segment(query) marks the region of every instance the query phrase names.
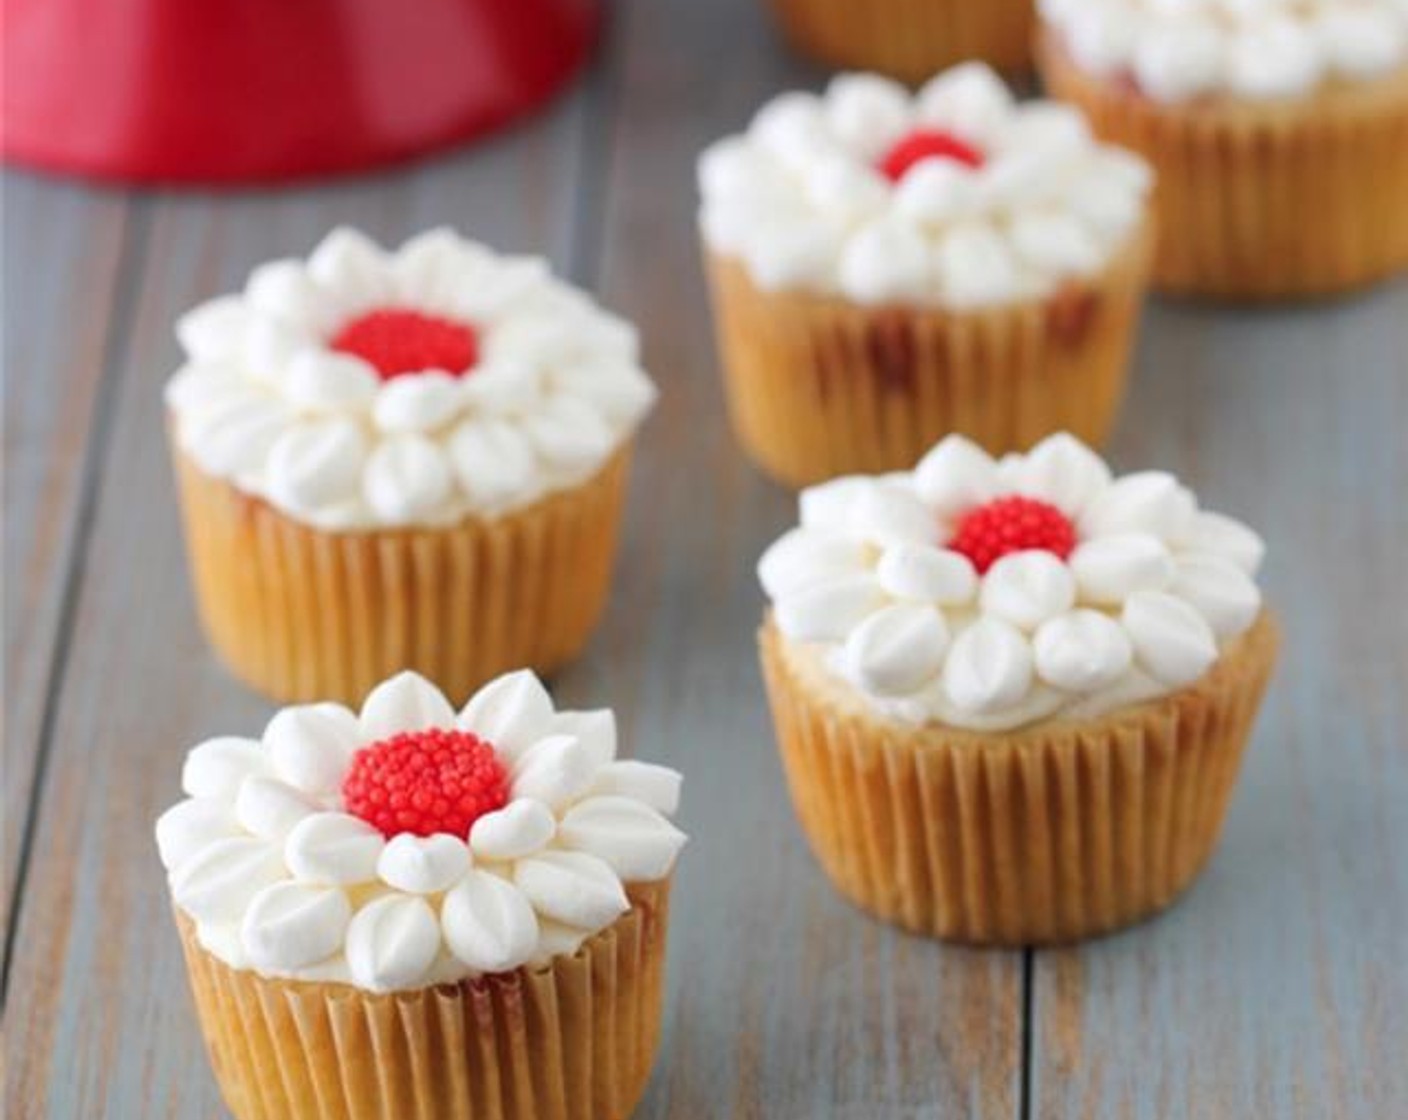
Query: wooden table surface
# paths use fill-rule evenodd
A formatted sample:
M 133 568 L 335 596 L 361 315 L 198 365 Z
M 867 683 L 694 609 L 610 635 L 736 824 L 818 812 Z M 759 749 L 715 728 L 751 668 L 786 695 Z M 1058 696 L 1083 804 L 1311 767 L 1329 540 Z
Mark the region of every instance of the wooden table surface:
M 774 92 L 823 79 L 783 49 L 753 0 L 636 0 L 620 5 L 598 67 L 543 118 L 471 150 L 408 169 L 318 188 L 221 196 L 100 190 L 13 172 L 4 177 L 5 605 L 4 855 L 6 1106 L 9 1118 L 222 1117 L 195 1025 L 150 824 L 174 798 L 184 749 L 211 733 L 261 727 L 271 708 L 217 666 L 196 628 L 162 430 L 161 386 L 178 360 L 171 322 L 184 307 L 238 285 L 256 262 L 309 249 L 333 223 L 350 222 L 389 242 L 444 222 L 508 249 L 537 251 L 643 328 L 645 356 L 664 396 L 644 435 L 611 610 L 584 657 L 552 683 L 563 703 L 615 705 L 628 748 L 687 771 L 682 824 L 692 835 L 676 883 L 666 1032 L 642 1118 L 1339 1117 L 1384 1120 L 1408 1112 L 1408 442 L 1408 279 L 1346 301 L 1285 311 L 1153 304 L 1146 317 L 1131 397 L 1110 451 L 1118 467 L 1169 466 L 1215 506 L 1259 525 L 1271 546 L 1264 582 L 1285 623 L 1287 645 L 1215 861 L 1169 914 L 1130 932 L 1067 950 L 983 952 L 942 947 L 871 922 L 833 894 L 807 852 L 785 797 L 754 654 L 756 555 L 793 517 L 793 499 L 742 462 L 726 428 L 693 225 L 693 156 Z

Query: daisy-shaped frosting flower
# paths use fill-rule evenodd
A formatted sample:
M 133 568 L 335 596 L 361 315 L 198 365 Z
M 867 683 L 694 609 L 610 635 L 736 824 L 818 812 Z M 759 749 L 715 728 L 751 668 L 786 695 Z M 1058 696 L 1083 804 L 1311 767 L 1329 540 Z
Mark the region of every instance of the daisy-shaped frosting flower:
M 1264 550 L 1255 532 L 1229 517 L 1200 509 L 1194 495 L 1169 473 L 1148 470 L 1116 478 L 1099 456 L 1070 435 L 1058 434 L 1022 454 L 995 460 L 962 436 L 943 439 L 911 473 L 843 478 L 802 492 L 800 524 L 768 548 L 758 570 L 781 634 L 822 658 L 828 671 L 848 681 L 885 714 L 914 723 L 930 721 L 978 730 L 1005 730 L 1057 715 L 1088 716 L 1178 690 L 1210 669 L 1223 646 L 1250 627 L 1261 611 L 1261 595 L 1253 578 Z
M 679 803 L 680 774 L 665 767 L 616 758 L 616 724 L 610 710 L 559 712 L 534 674 L 519 670 L 487 684 L 458 714 L 434 685 L 407 671 L 371 691 L 359 714 L 331 702 L 285 708 L 273 717 L 260 740 L 218 736 L 191 749 L 182 772 L 184 799 L 159 818 L 155 833 L 176 906 L 195 922 L 201 944 L 227 964 L 275 976 L 344 982 L 375 991 L 404 989 L 508 970 L 570 952 L 629 909 L 625 885 L 668 877 L 685 837 L 668 819 Z
M 841 74 L 822 95 L 787 92 L 762 107 L 744 134 L 724 139 L 703 152 L 699 165 L 703 236 L 714 251 L 740 259 L 760 288 L 838 293 L 863 304 L 903 301 L 966 307 L 999 304 L 1050 294 L 1065 280 L 1099 273 L 1132 237 L 1143 219 L 1152 174 L 1138 156 L 1097 142 L 1079 110 L 1051 102 L 1017 103 L 998 77 L 982 63 L 968 63 L 941 74 L 913 95 L 894 81 L 868 74 Z
M 1328 80 L 1359 81 L 1377 79 L 1408 63 L 1408 0 L 1039 0 L 1042 17 L 1060 36 L 1063 45 L 1080 68 L 1098 77 L 1127 80 L 1143 94 L 1160 102 L 1179 102 L 1221 92 L 1251 99 L 1302 96 Z
M 539 258 L 500 256 L 443 228 L 426 232 L 390 253 L 351 229 L 330 233 L 306 260 L 278 260 L 255 269 L 241 294 L 214 299 L 183 316 L 176 331 L 189 360 L 167 386 L 166 398 L 180 446 L 202 469 L 266 500 L 288 515 L 317 527 L 338 530 L 449 523 L 468 514 L 499 514 L 590 478 L 630 436 L 655 399 L 655 389 L 639 366 L 634 329 L 549 273 Z

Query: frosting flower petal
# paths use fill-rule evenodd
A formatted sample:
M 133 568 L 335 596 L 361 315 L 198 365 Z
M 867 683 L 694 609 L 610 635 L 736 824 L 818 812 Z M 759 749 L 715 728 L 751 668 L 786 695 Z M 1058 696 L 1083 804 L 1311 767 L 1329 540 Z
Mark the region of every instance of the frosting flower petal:
M 393 894 L 377 898 L 362 908 L 352 918 L 346 931 L 346 956 L 352 980 L 363 987 L 375 992 L 415 987 L 425 976 L 439 951 L 441 937 L 436 915 L 424 899 Z
M 457 958 L 473 969 L 483 972 L 502 972 L 519 966 L 531 958 L 538 941 L 538 924 L 533 910 L 524 894 L 510 882 L 484 871 L 472 871 L 445 896 L 442 912 L 442 926 L 446 943 Z

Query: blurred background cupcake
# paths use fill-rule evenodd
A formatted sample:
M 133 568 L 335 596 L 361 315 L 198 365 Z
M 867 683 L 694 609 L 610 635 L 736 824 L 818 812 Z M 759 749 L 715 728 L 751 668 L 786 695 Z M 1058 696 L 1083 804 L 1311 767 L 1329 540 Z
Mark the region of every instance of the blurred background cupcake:
M 1042 0 L 1038 63 L 1049 92 L 1082 108 L 1102 139 L 1140 151 L 1157 169 L 1156 207 L 1161 235 L 1155 267 L 1156 285 L 1171 293 L 1253 299 L 1307 296 L 1345 291 L 1408 267 L 1408 5 L 1399 0 L 1210 0 L 1178 5 L 1151 0 Z
M 1205 510 L 1172 474 L 1146 470 L 1116 478 L 1099 455 L 1063 433 L 997 461 L 960 436 L 944 439 L 911 472 L 837 480 L 802 493 L 799 523 L 763 555 L 758 572 L 771 604 L 761 632 L 762 659 L 789 788 L 812 851 L 840 891 L 866 910 L 918 932 L 974 943 L 1011 945 L 1081 938 L 1123 926 L 1164 907 L 1186 887 L 1212 853 L 1277 648 L 1276 629 L 1254 579 L 1264 548 L 1256 534 L 1236 520 Z
M 906 468 L 943 434 L 957 430 L 997 453 L 1029 444 L 1051 430 L 1066 429 L 1095 444 L 1107 436 L 1121 399 L 1147 275 L 1153 236 L 1146 204 L 1151 175 L 1141 158 L 1094 140 L 1080 111 L 1046 101 L 1018 104 L 990 68 L 973 62 L 941 74 L 912 96 L 899 84 L 875 75 L 840 75 L 823 94 L 785 93 L 761 108 L 743 134 L 720 140 L 700 156 L 701 228 L 732 423 L 743 448 L 761 467 L 786 484 L 803 485 L 844 473 Z
M 1030 63 L 1034 0 L 864 0 L 858 3 L 841 0 L 770 0 L 772 9 L 789 39 L 802 51 L 830 67 L 874 71 L 910 83 L 919 83 L 939 70 L 962 61 L 977 59 L 1009 72 L 1025 70 Z
M 541 259 L 502 256 L 445 230 L 429 232 L 388 253 L 355 231 L 332 232 L 306 261 L 281 260 L 256 268 L 243 293 L 212 300 L 184 316 L 177 331 L 189 361 L 169 382 L 166 395 L 187 545 L 201 618 L 212 644 L 236 674 L 273 698 L 359 700 L 373 684 L 397 669 L 414 668 L 457 698 L 516 664 L 549 673 L 582 649 L 604 605 L 610 579 L 633 436 L 656 392 L 638 365 L 635 331 L 550 274 Z
M 239 1120 L 389 1120 L 413 1115 L 448 1120 L 624 1120 L 641 1096 L 654 1058 L 661 1018 L 670 877 L 685 836 L 666 819 L 678 806 L 680 775 L 667 768 L 616 758 L 616 727 L 611 711 L 559 712 L 532 673 L 515 671 L 488 684 L 458 713 L 434 685 L 407 672 L 374 688 L 358 714 L 333 702 L 287 708 L 274 715 L 259 740 L 223 735 L 193 747 L 181 771 L 184 799 L 159 817 L 156 828 L 202 1031 L 225 1102 Z

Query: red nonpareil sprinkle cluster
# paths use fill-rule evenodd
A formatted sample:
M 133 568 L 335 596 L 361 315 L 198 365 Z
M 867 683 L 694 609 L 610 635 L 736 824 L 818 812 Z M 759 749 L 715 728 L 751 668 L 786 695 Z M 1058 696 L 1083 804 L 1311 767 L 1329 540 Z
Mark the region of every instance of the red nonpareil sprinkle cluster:
M 503 807 L 509 799 L 508 773 L 489 744 L 467 731 L 433 729 L 399 734 L 358 750 L 341 787 L 346 811 L 370 823 L 388 837 L 407 832 L 422 836 L 445 832 L 465 839 L 477 818 Z
M 984 165 L 984 155 L 980 150 L 950 132 L 933 129 L 916 129 L 905 135 L 890 148 L 878 163 L 879 169 L 893 182 L 898 182 L 915 166 L 924 160 L 932 158 L 943 158 L 958 162 L 975 169 Z
M 478 354 L 478 341 L 473 327 L 447 318 L 400 308 L 378 308 L 356 317 L 343 325 L 329 342 L 331 349 L 359 357 L 375 367 L 383 380 L 430 370 L 441 370 L 456 375 L 464 374 L 475 364 Z
M 967 556 L 981 575 L 1000 558 L 1010 553 L 1032 550 L 1048 551 L 1065 561 L 1077 543 L 1075 528 L 1069 518 L 1053 505 L 1041 500 L 1017 496 L 992 500 L 969 511 L 963 515 L 947 548 Z

